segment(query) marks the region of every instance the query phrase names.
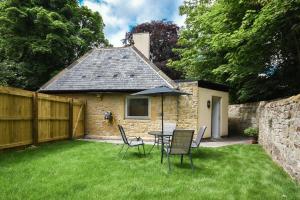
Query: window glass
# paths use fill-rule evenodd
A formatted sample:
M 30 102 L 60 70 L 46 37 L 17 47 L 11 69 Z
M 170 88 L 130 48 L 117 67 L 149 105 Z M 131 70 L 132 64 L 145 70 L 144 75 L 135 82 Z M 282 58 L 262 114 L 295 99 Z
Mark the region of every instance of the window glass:
M 149 115 L 148 111 L 149 112 L 148 108 L 149 104 L 149 99 L 147 98 L 127 98 L 127 113 L 126 113 L 128 117 L 148 117 Z

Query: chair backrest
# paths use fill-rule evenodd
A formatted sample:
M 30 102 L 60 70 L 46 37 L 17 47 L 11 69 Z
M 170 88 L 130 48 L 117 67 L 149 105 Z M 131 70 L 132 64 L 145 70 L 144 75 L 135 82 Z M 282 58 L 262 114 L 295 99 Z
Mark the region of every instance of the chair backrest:
M 128 142 L 124 129 L 121 125 L 118 125 L 119 130 L 123 141 L 125 144 L 128 144 Z
M 199 146 L 204 134 L 206 130 L 207 126 L 202 126 L 199 130 L 198 134 L 196 138 L 195 142 L 198 148 L 198 146 Z
M 174 130 L 170 150 L 170 154 L 181 154 L 179 155 L 189 154 L 192 141 L 194 133 L 194 130 Z
M 169 122 L 165 122 L 164 125 L 164 133 L 173 133 L 176 128 L 176 123 Z

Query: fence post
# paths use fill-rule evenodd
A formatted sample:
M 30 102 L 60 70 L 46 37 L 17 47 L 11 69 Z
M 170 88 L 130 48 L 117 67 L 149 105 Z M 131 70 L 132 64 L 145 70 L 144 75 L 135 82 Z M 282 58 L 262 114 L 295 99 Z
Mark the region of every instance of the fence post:
M 33 92 L 32 105 L 32 133 L 33 145 L 37 145 L 38 143 L 38 131 L 39 133 L 38 128 L 38 94 L 36 91 L 34 94 Z
M 69 101 L 69 139 L 72 139 L 73 137 L 73 101 L 72 97 Z

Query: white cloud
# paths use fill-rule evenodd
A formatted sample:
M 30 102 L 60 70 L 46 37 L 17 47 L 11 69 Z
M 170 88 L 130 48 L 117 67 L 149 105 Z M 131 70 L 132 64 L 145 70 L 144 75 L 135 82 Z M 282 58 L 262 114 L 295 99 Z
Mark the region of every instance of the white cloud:
M 122 18 L 118 18 L 117 16 L 113 15 L 111 7 L 107 4 L 102 4 L 88 0 L 86 0 L 84 3 L 84 5 L 88 7 L 94 11 L 98 11 L 101 15 L 102 16 L 104 21 L 107 26 L 119 26 L 126 25 L 126 21 Z
M 128 28 L 124 28 L 126 29 L 122 29 L 109 35 L 109 40 L 112 45 L 116 47 L 123 46 L 122 41 L 123 38 L 124 40 L 125 34 L 127 31 L 128 33 Z
M 88 7 L 94 11 L 98 11 L 101 15 L 106 26 L 104 31 L 106 36 L 112 45 L 117 46 L 122 46 L 121 40 L 124 38 L 126 32 L 129 31 L 128 28 L 129 21 L 126 20 L 126 18 L 121 18 L 114 14 L 112 6 L 115 5 L 119 5 L 117 4 L 121 1 L 119 0 L 109 0 L 105 3 L 98 3 L 91 0 L 86 0 L 85 2 L 84 0 L 84 5 Z
M 139 8 L 145 4 L 145 0 L 131 0 L 130 2 L 129 0 L 130 7 L 134 9 L 135 9 Z
M 101 3 L 94 0 L 84 0 L 83 4 L 91 9 L 100 13 L 103 18 L 104 22 L 106 26 L 104 31 L 106 36 L 109 40 L 112 45 L 117 46 L 122 46 L 121 40 L 125 37 L 125 33 L 129 31 L 129 27 L 140 23 L 147 22 L 153 20 L 160 20 L 165 19 L 173 21 L 181 27 L 184 23 L 185 17 L 179 16 L 178 13 L 178 8 L 183 2 L 183 0 L 118 0 L 102 0 Z

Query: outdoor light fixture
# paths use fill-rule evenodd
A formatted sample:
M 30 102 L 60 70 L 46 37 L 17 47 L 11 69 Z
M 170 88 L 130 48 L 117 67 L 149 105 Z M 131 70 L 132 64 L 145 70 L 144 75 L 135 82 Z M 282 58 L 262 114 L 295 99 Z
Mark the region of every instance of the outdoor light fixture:
M 112 117 L 112 112 L 110 111 L 106 111 L 108 112 L 104 112 L 104 119 L 110 121 L 112 120 L 113 116 Z
M 210 108 L 211 102 L 209 99 L 207 102 L 207 107 Z

